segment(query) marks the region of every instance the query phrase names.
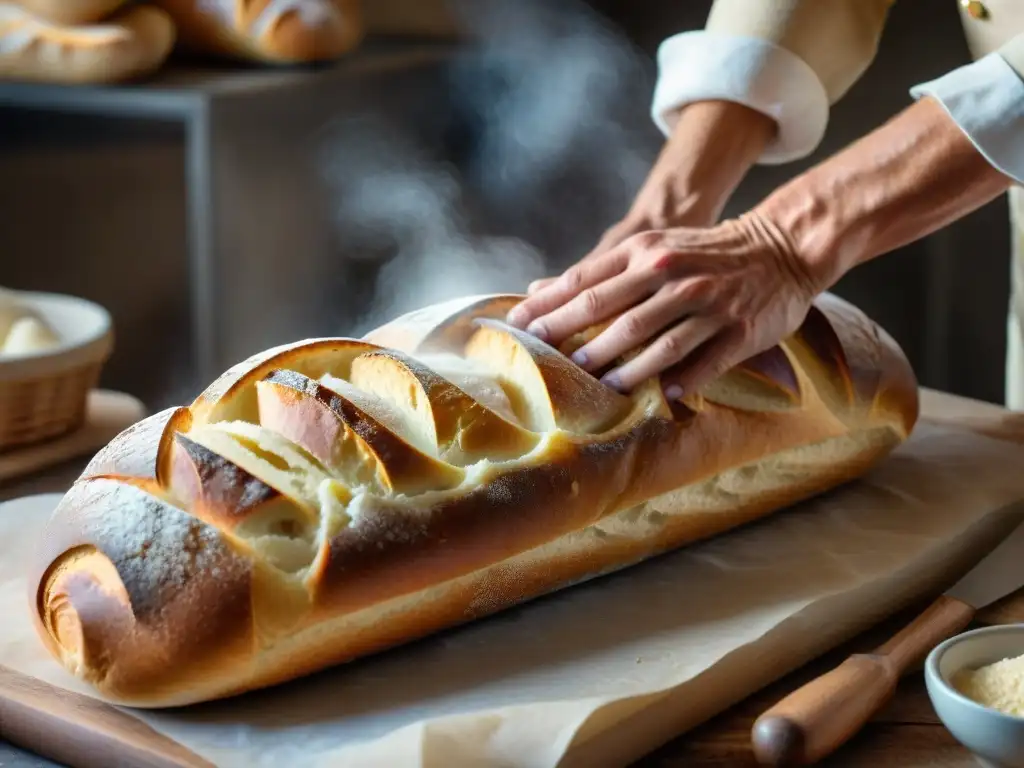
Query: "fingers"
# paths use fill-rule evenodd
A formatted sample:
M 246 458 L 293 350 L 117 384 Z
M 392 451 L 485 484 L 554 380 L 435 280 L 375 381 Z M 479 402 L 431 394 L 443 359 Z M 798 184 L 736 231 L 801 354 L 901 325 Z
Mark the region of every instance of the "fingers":
M 511 310 L 507 317 L 507 322 L 514 327 L 535 332 L 534 328 L 529 327 L 531 323 L 565 304 L 584 291 L 624 272 L 629 262 L 629 255 L 627 251 L 612 251 L 604 256 L 579 263 L 523 301 Z M 535 335 L 543 338 L 543 324 Z
M 680 301 L 680 297 L 673 291 L 663 289 L 647 300 L 621 315 L 604 331 L 574 353 L 572 359 L 583 368 L 591 372 L 603 368 L 617 358 L 636 348 L 685 316 L 699 310 L 695 304 Z
M 529 296 L 534 294 L 538 291 L 554 282 L 558 278 L 554 277 L 549 277 L 547 278 L 539 279 L 530 283 L 527 288 L 527 295 Z
M 718 378 L 744 359 L 750 355 L 744 351 L 744 336 L 741 329 L 734 328 L 718 334 L 701 349 L 675 366 L 667 370 L 662 375 L 665 395 L 669 400 L 679 399 L 685 395 L 699 390 Z
M 644 381 L 657 375 L 683 361 L 699 347 L 718 333 L 722 327 L 721 321 L 714 318 L 697 316 L 683 321 L 668 330 L 633 359 L 605 375 L 602 380 L 607 386 L 622 392 L 628 392 Z
M 626 226 L 620 224 L 608 230 L 595 248 L 584 256 L 578 263 L 584 263 L 596 258 L 601 254 L 619 245 L 631 236 L 643 230 L 635 226 Z M 543 288 L 548 286 L 558 279 L 557 277 L 548 277 L 531 282 L 527 289 L 527 295 L 531 296 Z
M 647 299 L 656 287 L 650 276 L 631 270 L 584 290 L 565 304 L 552 312 L 536 319 L 527 326 L 529 332 L 550 343 L 557 344 L 576 333 L 609 319 Z

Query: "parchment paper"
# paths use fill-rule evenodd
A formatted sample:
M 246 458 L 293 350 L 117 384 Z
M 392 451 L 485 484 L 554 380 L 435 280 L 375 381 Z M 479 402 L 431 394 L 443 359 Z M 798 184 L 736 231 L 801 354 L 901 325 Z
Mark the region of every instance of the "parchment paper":
M 1024 498 L 1024 446 L 922 422 L 911 440 L 865 479 L 749 527 L 395 651 L 264 692 L 178 712 L 133 712 L 140 718 L 219 766 L 380 766 L 389 767 L 622 765 L 695 725 L 913 600 L 945 586 L 967 569 L 1019 516 L 1012 503 Z M 6 620 L 0 632 L 0 663 L 52 683 L 87 693 L 45 654 L 29 623 L 23 571 L 24 555 L 58 496 L 30 498 L 0 506 L 0 607 Z

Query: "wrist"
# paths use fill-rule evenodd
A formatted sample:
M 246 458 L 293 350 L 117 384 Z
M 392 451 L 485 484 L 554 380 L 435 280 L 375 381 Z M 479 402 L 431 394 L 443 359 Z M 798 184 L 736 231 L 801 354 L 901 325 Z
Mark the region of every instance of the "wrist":
M 772 119 L 743 105 L 724 101 L 707 101 L 690 104 L 681 111 L 672 134 L 666 143 L 652 171 L 629 213 L 628 218 L 649 224 L 653 230 L 678 226 L 709 226 L 717 221 L 730 196 L 774 136 L 776 125 Z
M 777 190 L 754 209 L 753 214 L 769 224 L 824 291 L 855 266 L 934 232 L 995 198 L 1009 187 L 1011 180 L 991 166 L 937 102 L 924 98 L 877 130 Z

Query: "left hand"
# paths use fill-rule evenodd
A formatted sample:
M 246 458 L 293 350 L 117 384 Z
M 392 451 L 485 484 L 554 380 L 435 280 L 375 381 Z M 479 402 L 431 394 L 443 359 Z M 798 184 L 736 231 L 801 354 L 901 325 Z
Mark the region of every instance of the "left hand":
M 757 214 L 752 214 L 709 228 L 678 228 L 644 232 L 571 268 L 554 281 L 536 290 L 509 313 L 508 322 L 554 345 L 591 326 L 615 318 L 609 327 L 574 354 L 573 360 L 590 373 L 602 369 L 628 352 L 644 347 L 636 356 L 602 376 L 604 384 L 626 393 L 650 377 L 661 375 L 666 394 L 672 400 L 701 388 L 738 363 L 773 346 L 798 328 L 820 289 L 806 265 L 789 248 L 775 226 Z

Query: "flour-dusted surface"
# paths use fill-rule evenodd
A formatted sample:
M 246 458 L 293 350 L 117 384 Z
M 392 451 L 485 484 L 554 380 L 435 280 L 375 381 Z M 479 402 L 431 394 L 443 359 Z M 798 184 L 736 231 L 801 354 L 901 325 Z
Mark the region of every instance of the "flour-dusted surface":
M 174 713 L 138 713 L 139 717 L 220 766 L 380 767 L 491 765 L 521 767 L 621 765 L 700 722 L 913 599 L 939 589 L 969 567 L 1011 518 L 997 511 L 1024 497 L 1024 447 L 923 424 L 911 440 L 865 479 L 749 527 L 386 654 L 258 694 Z M 30 628 L 22 572 L 30 538 L 38 533 L 39 515 L 57 501 L 49 497 L 0 506 L 0 608 L 10 619 L 0 631 L 0 664 L 86 693 L 44 651 Z
M 83 505 L 92 505 L 94 495 L 99 513 L 89 516 L 86 525 L 87 536 L 108 544 L 108 555 L 120 570 L 126 587 L 133 592 L 133 605 L 164 593 L 165 588 L 181 588 L 199 571 L 212 571 L 216 577 L 219 564 L 227 552 L 218 530 L 183 511 L 161 503 L 155 498 L 134 487 L 107 480 L 97 480 L 82 493 Z

